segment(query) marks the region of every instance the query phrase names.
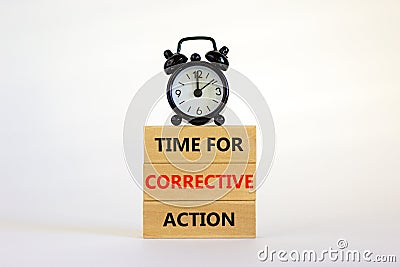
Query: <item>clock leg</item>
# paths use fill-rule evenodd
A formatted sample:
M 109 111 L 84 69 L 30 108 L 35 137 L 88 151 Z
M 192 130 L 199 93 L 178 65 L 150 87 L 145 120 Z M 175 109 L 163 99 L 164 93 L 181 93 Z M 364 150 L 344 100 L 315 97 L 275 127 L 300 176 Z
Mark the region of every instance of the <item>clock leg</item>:
M 177 126 L 181 124 L 182 120 L 182 118 L 180 116 L 176 115 L 175 115 L 171 117 L 171 123 L 175 126 Z
M 221 115 L 217 115 L 214 119 L 214 123 L 218 126 L 220 126 L 224 124 L 225 120 L 225 118 Z

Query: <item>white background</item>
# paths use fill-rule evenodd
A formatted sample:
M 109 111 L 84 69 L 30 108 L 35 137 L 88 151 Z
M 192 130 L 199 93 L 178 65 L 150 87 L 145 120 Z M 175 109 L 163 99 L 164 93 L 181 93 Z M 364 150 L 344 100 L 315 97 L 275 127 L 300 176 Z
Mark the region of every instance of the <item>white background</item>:
M 0 266 L 243 266 L 271 264 L 258 262 L 257 251 L 267 245 L 272 249 L 324 249 L 335 247 L 337 238 L 346 238 L 351 249 L 371 249 L 377 254 L 396 254 L 399 262 L 400 184 L 400 106 L 400 2 L 394 1 L 133 1 L 0 1 Z M 174 50 L 179 39 L 190 35 L 210 35 L 216 39 L 219 46 L 226 45 L 230 48 L 229 58 L 232 67 L 249 77 L 264 94 L 275 120 L 277 147 L 274 165 L 267 181 L 257 195 L 257 239 L 241 240 L 142 240 L 141 235 L 142 194 L 128 174 L 123 157 L 122 132 L 125 113 L 134 93 L 151 77 L 162 70 L 164 62 L 163 51 L 168 48 Z M 203 53 L 209 50 L 209 44 L 198 43 L 183 47 L 183 53 Z

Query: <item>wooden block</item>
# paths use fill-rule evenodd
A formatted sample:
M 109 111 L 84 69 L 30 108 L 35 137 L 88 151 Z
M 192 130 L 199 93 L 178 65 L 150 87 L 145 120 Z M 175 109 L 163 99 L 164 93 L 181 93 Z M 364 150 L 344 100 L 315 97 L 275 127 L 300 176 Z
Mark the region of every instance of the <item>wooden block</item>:
M 204 166 L 201 164 L 181 164 L 179 169 L 172 164 L 144 164 L 143 175 L 144 200 L 170 200 L 169 203 L 175 203 L 175 201 L 190 200 L 255 200 L 256 196 L 255 189 L 256 185 L 255 176 L 255 163 L 248 164 L 213 164 Z
M 167 164 L 172 163 L 176 164 L 185 163 L 205 164 L 216 163 L 256 163 L 256 130 L 255 126 L 184 126 L 180 127 L 174 126 L 145 126 L 144 131 L 144 163 L 158 163 Z
M 184 126 L 180 127 L 172 126 L 145 126 L 144 131 L 144 160 L 143 173 L 144 177 L 143 228 L 143 237 L 148 238 L 248 238 L 256 236 L 255 194 L 256 130 L 255 126 Z
M 144 201 L 143 208 L 143 237 L 146 238 L 254 238 L 256 234 L 255 201 L 217 201 L 207 205 L 195 207 L 180 207 L 168 205 L 157 201 Z M 192 202 L 193 206 L 197 202 Z

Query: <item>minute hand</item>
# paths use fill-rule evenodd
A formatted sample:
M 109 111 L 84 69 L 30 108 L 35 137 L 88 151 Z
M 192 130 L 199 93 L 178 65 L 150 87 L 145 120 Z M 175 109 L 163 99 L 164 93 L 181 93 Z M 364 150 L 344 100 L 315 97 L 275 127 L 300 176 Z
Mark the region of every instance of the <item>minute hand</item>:
M 209 85 L 214 81 L 214 79 L 212 80 L 204 86 L 201 88 L 200 89 L 202 90 Z

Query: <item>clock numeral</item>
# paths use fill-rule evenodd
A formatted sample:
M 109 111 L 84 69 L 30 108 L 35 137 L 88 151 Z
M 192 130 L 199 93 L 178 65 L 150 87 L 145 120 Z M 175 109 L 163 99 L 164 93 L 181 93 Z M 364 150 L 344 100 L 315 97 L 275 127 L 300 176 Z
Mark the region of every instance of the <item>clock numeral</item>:
M 199 106 L 197 110 L 196 109 L 196 114 L 199 115 L 203 114 L 202 113 L 202 111 Z
M 181 90 L 177 89 L 176 91 L 175 89 L 175 93 L 179 98 L 181 94 Z
M 214 89 L 217 91 L 216 94 L 217 95 L 221 95 L 221 88 L 218 87 Z
M 194 76 L 195 79 L 200 78 L 202 78 L 202 71 L 200 70 L 195 71 L 193 72 Z

